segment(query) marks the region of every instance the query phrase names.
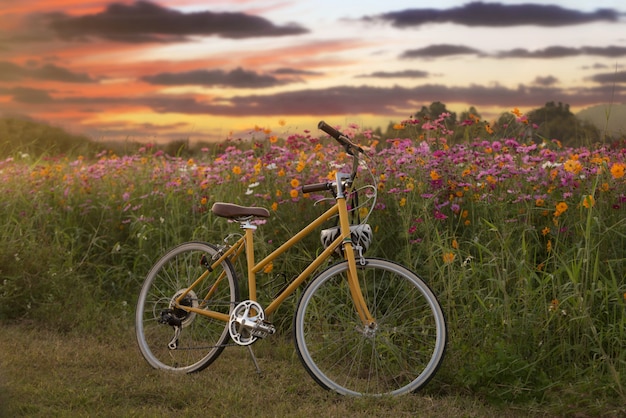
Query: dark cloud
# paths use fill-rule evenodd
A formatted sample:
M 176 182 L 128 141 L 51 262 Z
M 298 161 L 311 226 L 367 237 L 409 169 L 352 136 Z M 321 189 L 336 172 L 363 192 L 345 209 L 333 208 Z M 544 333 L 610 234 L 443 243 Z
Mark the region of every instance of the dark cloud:
M 20 66 L 13 63 L 4 61 L 0 61 L 0 81 L 15 81 L 24 78 L 24 69 Z
M 466 46 L 445 44 L 440 44 L 438 45 L 433 45 L 418 49 L 408 50 L 401 55 L 401 58 L 433 58 L 453 55 L 476 54 L 480 54 L 480 51 Z
M 61 38 L 67 40 L 86 40 L 92 37 L 102 38 L 114 41 L 132 43 L 181 41 L 192 35 L 218 36 L 232 39 L 271 36 L 298 35 L 309 31 L 299 26 L 277 26 L 264 18 L 240 13 L 215 13 L 207 11 L 187 13 L 165 8 L 147 1 L 139 1 L 130 5 L 119 3 L 110 4 L 105 11 L 95 14 L 79 16 L 72 16 L 59 13 L 47 15 L 50 28 Z
M 154 85 L 166 85 L 170 86 L 189 85 L 244 88 L 266 88 L 284 84 L 288 82 L 269 75 L 264 75 L 251 71 L 247 71 L 240 68 L 228 72 L 221 70 L 199 70 L 177 73 L 162 73 L 154 75 L 141 77 L 141 80 Z
M 626 47 L 615 46 L 601 47 L 595 47 L 585 46 L 576 48 L 574 47 L 552 46 L 543 49 L 532 51 L 520 48 L 498 53 L 496 57 L 505 58 L 560 58 L 584 55 L 610 57 L 617 57 L 626 56 Z
M 550 86 L 558 83 L 559 81 L 558 79 L 553 76 L 549 76 L 543 77 L 540 76 L 536 77 L 533 83 L 537 85 L 544 86 Z
M 18 103 L 29 104 L 46 104 L 53 103 L 54 100 L 47 91 L 39 89 L 30 88 L 22 87 L 16 87 L 14 88 L 0 88 L 0 95 L 4 95 L 11 96 L 14 102 Z
M 592 80 L 596 82 L 608 84 L 617 83 L 626 83 L 626 71 L 619 72 L 615 72 L 598 74 L 592 77 Z
M 452 86 L 437 84 L 427 84 L 409 88 L 398 86 L 390 87 L 348 86 L 320 89 L 307 89 L 268 95 L 245 95 L 228 98 L 216 98 L 210 101 L 187 96 L 161 95 L 129 97 L 51 97 L 46 91 L 26 88 L 0 89 L 0 95 L 12 96 L 13 102 L 32 105 L 40 104 L 51 110 L 58 106 L 80 106 L 82 110 L 98 111 L 96 109 L 134 106 L 151 109 L 159 113 L 177 113 L 194 115 L 237 116 L 331 116 L 357 114 L 388 115 L 396 118 L 399 112 L 412 112 L 418 110 L 416 103 L 425 104 L 438 101 L 448 104 L 465 103 L 478 107 L 484 106 L 509 107 L 539 107 L 550 101 L 567 103 L 573 106 L 589 106 L 606 102 L 608 97 L 617 102 L 626 102 L 626 86 L 606 84 L 591 88 L 560 88 L 552 86 L 534 85 L 511 88 L 499 85 L 489 86 L 474 85 L 464 86 Z M 619 78 L 626 81 L 626 73 L 619 73 Z
M 429 76 L 429 73 L 424 71 L 418 70 L 404 70 L 406 71 L 392 72 L 375 72 L 370 74 L 357 76 L 357 78 L 424 78 Z
M 51 64 L 47 64 L 41 67 L 37 67 L 31 68 L 27 67 L 23 67 L 13 63 L 4 61 L 0 61 L 0 81 L 15 81 L 25 79 L 30 79 L 54 81 L 73 83 L 91 83 L 95 81 L 88 74 L 75 73 L 65 68 L 59 67 Z
M 178 112 L 196 114 L 239 116 L 312 115 L 321 116 L 355 114 L 396 115 L 399 110 L 415 107 L 415 102 L 427 103 L 438 101 L 450 104 L 455 103 L 469 103 L 475 106 L 517 107 L 522 106 L 542 106 L 549 101 L 559 101 L 576 106 L 585 106 L 605 102 L 607 97 L 613 96 L 616 101 L 626 101 L 626 88 L 612 90 L 609 86 L 574 91 L 542 86 L 520 86 L 514 89 L 501 86 L 483 86 L 475 85 L 459 87 L 431 84 L 410 88 L 399 87 L 381 88 L 367 86 L 355 87 L 340 87 L 317 90 L 303 90 L 263 96 L 259 95 L 236 96 L 218 104 L 202 102 L 192 98 L 155 98 L 149 105 L 157 112 Z
M 298 76 L 303 75 L 303 76 L 308 75 L 316 76 L 318 75 L 322 75 L 322 73 L 312 71 L 304 70 L 289 68 L 280 68 L 275 70 L 271 73 L 278 75 L 294 75 Z
M 472 2 L 462 6 L 446 9 L 434 9 L 430 8 L 412 9 L 387 13 L 374 17 L 366 17 L 365 20 L 379 20 L 386 21 L 397 27 L 408 27 L 419 26 L 431 23 L 454 23 L 467 26 L 477 26 L 500 27 L 526 25 L 543 26 L 548 27 L 574 25 L 600 21 L 616 22 L 619 18 L 619 13 L 612 9 L 598 9 L 593 12 L 585 12 L 573 9 L 568 9 L 553 5 L 532 4 L 528 3 L 512 5 L 497 3 Z
M 597 47 L 587 46 L 577 47 L 550 46 L 543 49 L 535 50 L 531 51 L 523 48 L 517 48 L 507 51 L 501 51 L 494 54 L 490 54 L 473 48 L 461 45 L 439 44 L 416 49 L 408 50 L 401 54 L 400 58 L 434 58 L 457 55 L 477 55 L 485 57 L 502 58 L 538 58 L 543 59 L 562 58 L 586 55 L 593 56 L 599 56 L 611 58 L 626 56 L 626 47 L 617 46 Z

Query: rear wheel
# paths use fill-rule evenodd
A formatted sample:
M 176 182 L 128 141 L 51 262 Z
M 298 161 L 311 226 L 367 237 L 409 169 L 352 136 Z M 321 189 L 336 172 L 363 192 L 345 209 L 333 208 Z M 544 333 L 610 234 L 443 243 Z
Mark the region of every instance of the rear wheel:
M 204 369 L 220 355 L 229 339 L 227 322 L 212 319 L 174 306 L 174 301 L 185 292 L 203 273 L 208 272 L 208 277 L 186 294 L 180 305 L 203 309 L 208 309 L 226 314 L 230 313 L 239 297 L 236 274 L 231 263 L 227 259 L 214 270 L 209 272 L 208 266 L 218 250 L 211 244 L 199 242 L 189 242 L 180 245 L 167 252 L 152 268 L 145 279 L 137 302 L 135 323 L 137 340 L 141 353 L 151 366 L 160 369 L 189 373 Z
M 443 312 L 434 294 L 423 280 L 413 272 L 393 262 L 377 259 L 367 259 L 364 266 L 357 264 L 360 285 L 367 306 L 376 321 L 372 326 L 365 326 L 356 312 L 347 281 L 348 263 L 344 262 L 332 266 L 318 275 L 309 285 L 303 293 L 295 313 L 294 328 L 296 349 L 305 368 L 317 383 L 326 388 L 344 395 L 398 395 L 416 391 L 422 387 L 433 377 L 442 361 L 446 343 L 446 326 Z

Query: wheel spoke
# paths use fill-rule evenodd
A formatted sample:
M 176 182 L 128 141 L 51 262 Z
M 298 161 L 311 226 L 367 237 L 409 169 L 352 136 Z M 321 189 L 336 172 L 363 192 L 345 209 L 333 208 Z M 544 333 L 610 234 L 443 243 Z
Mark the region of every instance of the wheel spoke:
M 227 324 L 184 309 L 176 306 L 175 302 L 183 293 L 187 293 L 179 305 L 198 308 L 203 301 L 202 308 L 229 314 L 239 295 L 234 270 L 230 262 L 225 261 L 194 289 L 187 291 L 188 287 L 206 270 L 200 261 L 204 257 L 211 257 L 217 252 L 216 248 L 206 243 L 190 242 L 176 247 L 164 255 L 154 266 L 146 277 L 138 300 L 135 323 L 137 339 L 140 350 L 150 365 L 156 368 L 185 372 L 192 372 L 202 370 L 218 357 L 229 339 Z M 205 295 L 219 276 L 224 275 L 226 279 L 221 281 L 210 300 L 198 300 L 199 295 Z
M 436 371 L 443 358 L 446 335 L 443 313 L 434 295 L 425 283 L 414 273 L 392 262 L 369 258 L 366 266 L 359 266 L 359 280 L 366 303 L 377 323 L 370 330 L 362 325 L 352 301 L 345 277 L 348 263 L 341 263 L 326 270 L 313 280 L 303 294 L 297 308 L 294 326 L 296 347 L 303 364 L 312 377 L 321 385 L 342 394 L 357 395 L 395 395 L 414 391 L 426 384 Z

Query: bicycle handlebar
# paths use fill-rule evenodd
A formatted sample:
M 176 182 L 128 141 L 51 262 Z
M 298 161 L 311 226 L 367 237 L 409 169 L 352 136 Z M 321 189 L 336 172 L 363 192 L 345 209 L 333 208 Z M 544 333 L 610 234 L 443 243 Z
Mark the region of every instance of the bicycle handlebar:
M 363 149 L 357 145 L 352 142 L 348 137 L 332 127 L 323 121 L 318 122 L 318 129 L 322 130 L 337 140 L 345 149 L 347 153 L 354 156 L 354 151 L 363 153 Z
M 355 178 L 358 165 L 358 157 L 356 153 L 364 153 L 363 149 L 359 146 L 351 141 L 348 137 L 324 122 L 323 120 L 318 123 L 318 128 L 331 136 L 338 141 L 349 155 L 353 156 L 353 161 L 352 174 L 350 179 L 350 183 Z M 337 184 L 333 182 L 326 182 L 322 183 L 318 183 L 303 185 L 302 189 L 302 193 L 309 193 L 313 192 L 334 190 Z
M 333 185 L 333 183 L 326 182 L 324 183 L 318 183 L 303 185 L 302 189 L 302 193 L 308 193 L 322 191 L 331 190 Z

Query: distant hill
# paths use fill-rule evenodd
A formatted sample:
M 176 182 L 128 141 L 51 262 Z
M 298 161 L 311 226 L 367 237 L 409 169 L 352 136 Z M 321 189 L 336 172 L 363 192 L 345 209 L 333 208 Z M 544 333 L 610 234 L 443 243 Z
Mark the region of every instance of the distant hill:
M 593 124 L 599 128 L 601 132 L 607 132 L 608 135 L 615 137 L 622 137 L 626 136 L 626 104 L 616 104 L 610 105 L 607 104 L 603 105 L 599 105 L 587 108 L 580 111 L 576 115 L 580 120 L 587 121 Z
M 61 128 L 24 118 L 14 117 L 0 118 L 0 157 L 12 156 L 18 153 L 24 153 L 36 157 L 43 155 L 69 155 L 88 154 L 99 146 L 85 136 L 70 134 Z

